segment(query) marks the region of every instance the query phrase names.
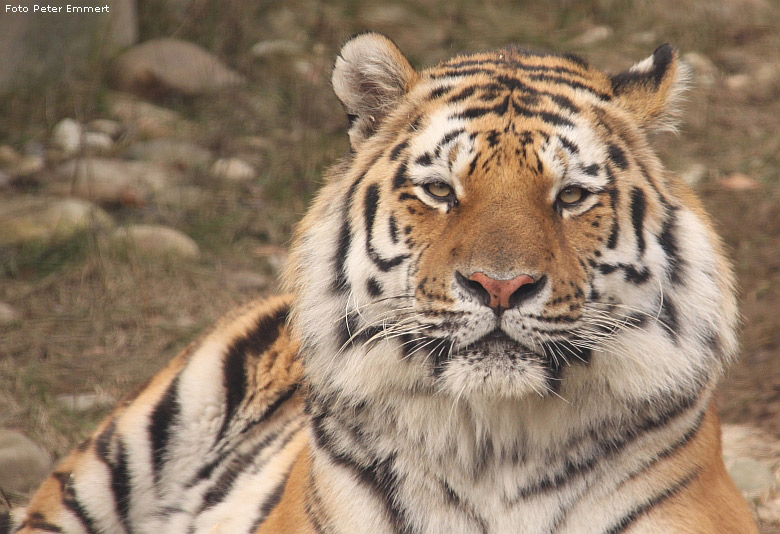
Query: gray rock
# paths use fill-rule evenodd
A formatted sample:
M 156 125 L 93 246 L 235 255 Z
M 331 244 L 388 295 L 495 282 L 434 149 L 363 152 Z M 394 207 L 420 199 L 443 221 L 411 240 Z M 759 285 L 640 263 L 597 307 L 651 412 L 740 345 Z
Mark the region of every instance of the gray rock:
M 607 39 L 613 35 L 614 31 L 610 26 L 597 26 L 587 30 L 572 40 L 572 45 L 583 46 L 589 46 L 598 43 Z
M 678 175 L 688 186 L 694 187 L 698 185 L 707 175 L 708 170 L 705 166 L 699 163 L 693 163 Z
M 277 39 L 275 40 L 261 41 L 253 45 L 251 49 L 251 54 L 256 57 L 261 58 L 286 55 L 295 55 L 303 52 L 303 46 L 299 42 L 283 39 Z
M 110 93 L 107 97 L 107 106 L 111 116 L 131 126 L 139 136 L 146 138 L 155 138 L 173 136 L 190 135 L 198 129 L 190 122 L 174 111 L 139 100 L 130 95 L 119 93 Z
M 116 140 L 124 134 L 126 130 L 124 126 L 119 122 L 107 119 L 96 119 L 89 122 L 87 126 L 90 131 L 107 135 L 112 140 Z
M 147 41 L 128 50 L 115 59 L 112 68 L 115 84 L 119 89 L 139 93 L 173 92 L 191 96 L 209 93 L 229 87 L 233 87 L 243 83 L 243 77 L 223 64 L 217 57 L 195 44 L 180 40 L 168 38 Z
M 61 407 L 74 412 L 85 412 L 93 409 L 105 407 L 114 404 L 114 399 L 108 395 L 96 393 L 83 393 L 81 394 L 63 394 L 55 397 L 55 402 Z
M 189 185 L 183 185 L 163 189 L 155 193 L 152 200 L 158 207 L 175 211 L 182 210 L 200 209 L 205 205 L 213 200 L 213 196 L 200 187 Z
M 190 258 L 196 258 L 199 254 L 199 247 L 191 238 L 179 231 L 172 228 L 158 225 L 146 225 L 138 224 L 119 229 L 115 233 L 113 239 L 115 243 L 129 246 L 142 253 L 159 256 L 165 256 L 169 255 Z
M 236 182 L 244 182 L 249 181 L 255 178 L 257 174 L 253 166 L 240 158 L 221 158 L 215 162 L 211 169 L 212 175 L 220 179 Z
M 22 156 L 12 147 L 7 145 L 0 145 L 0 167 L 4 168 L 14 166 L 20 161 Z
M 716 82 L 717 69 L 711 60 L 702 54 L 695 52 L 688 52 L 683 57 L 684 62 L 690 66 L 694 70 L 696 84 L 703 87 L 711 87 Z
M 192 143 L 171 139 L 160 138 L 134 144 L 126 151 L 126 155 L 134 159 L 167 164 L 179 168 L 186 169 L 207 166 L 212 157 L 211 151 Z
M 8 169 L 8 173 L 14 176 L 21 177 L 25 177 L 33 175 L 43 170 L 45 166 L 44 156 L 38 155 L 26 155 L 21 157 L 19 161 L 12 167 Z
M 84 134 L 83 141 L 84 149 L 90 153 L 104 154 L 110 152 L 113 147 L 113 141 L 109 135 L 99 132 L 88 132 Z
M 21 314 L 13 307 L 10 304 L 0 301 L 0 325 L 6 324 L 10 324 L 18 322 L 21 318 Z
M 170 184 L 178 178 L 177 173 L 162 165 L 151 163 L 98 158 L 85 158 L 66 162 L 54 170 L 55 181 L 47 186 L 49 192 L 62 195 L 72 195 L 99 203 L 124 203 L 128 204 L 143 203 L 155 192 Z
M 51 459 L 47 453 L 27 437 L 15 431 L 0 429 L 0 487 L 11 492 L 25 494 L 31 491 L 41 483 L 48 473 L 52 464 Z
M 265 276 L 259 274 L 253 271 L 243 270 L 242 271 L 238 271 L 226 273 L 225 276 L 227 284 L 239 290 L 255 290 L 266 289 L 270 284 L 269 279 Z
M 82 137 L 84 133 L 82 125 L 73 119 L 67 118 L 57 123 L 52 131 L 51 142 L 55 147 L 59 148 L 67 155 L 72 155 L 79 151 L 82 145 Z
M 0 245 L 7 245 L 39 240 L 47 240 L 71 236 L 74 232 L 93 227 L 103 228 L 112 226 L 113 222 L 109 215 L 89 202 L 77 199 L 61 199 L 45 197 L 23 196 L 0 201 Z
M 759 496 L 771 490 L 776 482 L 770 469 L 763 463 L 754 459 L 746 457 L 739 457 L 727 462 L 727 468 L 729 473 L 737 487 L 744 496 L 751 498 Z

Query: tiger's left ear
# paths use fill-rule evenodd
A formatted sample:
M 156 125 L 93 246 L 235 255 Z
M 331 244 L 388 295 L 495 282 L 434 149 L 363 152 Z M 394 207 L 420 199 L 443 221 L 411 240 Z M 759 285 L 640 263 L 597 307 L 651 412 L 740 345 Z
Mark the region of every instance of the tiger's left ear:
M 631 113 L 640 125 L 650 130 L 675 130 L 679 114 L 679 105 L 682 95 L 689 88 L 690 72 L 689 67 L 680 61 L 678 53 L 670 44 L 666 43 L 658 47 L 651 56 L 637 63 L 627 70 L 611 77 L 612 88 L 619 105 Z
M 357 35 L 345 43 L 336 60 L 332 75 L 332 85 L 337 96 L 343 105 L 350 120 L 349 136 L 352 147 L 356 148 L 366 139 L 374 133 L 388 113 L 394 109 L 420 77 L 394 43 L 381 34 L 370 32 Z

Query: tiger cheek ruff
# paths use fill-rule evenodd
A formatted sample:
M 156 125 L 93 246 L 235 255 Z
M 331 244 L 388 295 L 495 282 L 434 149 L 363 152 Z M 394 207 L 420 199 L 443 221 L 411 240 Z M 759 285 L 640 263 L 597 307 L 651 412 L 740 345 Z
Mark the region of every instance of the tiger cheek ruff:
M 232 314 L 167 365 L 141 392 L 119 405 L 95 432 L 57 466 L 29 504 L 19 532 L 138 533 L 181 532 L 476 534 L 756 533 L 750 514 L 723 467 L 712 391 L 735 352 L 737 312 L 730 266 L 698 200 L 676 177 L 666 172 L 647 142 L 647 133 L 671 128 L 688 73 L 669 44 L 624 72 L 612 76 L 591 68 L 581 58 L 513 48 L 457 57 L 417 72 L 389 39 L 369 32 L 347 41 L 336 60 L 332 84 L 350 119 L 350 153 L 329 171 L 319 195 L 297 230 L 286 275 L 290 295 L 252 303 Z

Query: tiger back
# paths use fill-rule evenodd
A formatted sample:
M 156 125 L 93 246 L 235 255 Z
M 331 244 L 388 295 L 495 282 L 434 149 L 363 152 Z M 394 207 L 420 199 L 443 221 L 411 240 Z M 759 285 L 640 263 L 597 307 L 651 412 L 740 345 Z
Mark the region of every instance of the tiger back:
M 347 41 L 336 61 L 332 84 L 350 119 L 350 153 L 329 172 L 315 202 L 297 229 L 285 278 L 291 295 L 248 305 L 183 352 L 136 395 L 121 403 L 89 439 L 61 462 L 30 503 L 19 532 L 200 532 L 429 534 L 451 532 L 484 534 L 757 533 L 747 508 L 724 469 L 712 391 L 736 351 L 736 309 L 731 270 L 706 214 L 693 194 L 662 166 L 647 142 L 648 132 L 672 127 L 676 102 L 686 83 L 686 70 L 668 44 L 624 73 L 608 76 L 577 57 L 512 48 L 457 57 L 417 72 L 388 38 L 369 32 Z

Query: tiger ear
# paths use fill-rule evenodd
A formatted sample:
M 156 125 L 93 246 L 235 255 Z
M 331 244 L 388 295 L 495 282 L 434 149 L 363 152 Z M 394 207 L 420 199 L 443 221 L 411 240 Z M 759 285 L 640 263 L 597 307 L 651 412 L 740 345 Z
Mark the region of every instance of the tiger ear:
M 689 67 L 680 61 L 678 53 L 670 44 L 666 43 L 658 47 L 652 55 L 634 65 L 628 70 L 611 76 L 612 88 L 619 105 L 631 113 L 642 127 L 652 130 L 675 130 L 679 114 L 679 106 L 683 93 L 689 88 L 690 72 Z
M 363 141 L 374 133 L 386 115 L 391 111 L 418 80 L 418 75 L 394 43 L 384 36 L 376 33 L 364 33 L 350 39 L 342 48 L 336 60 L 332 76 L 332 84 L 336 95 L 343 105 L 350 120 L 349 138 L 353 148 L 357 148 Z

